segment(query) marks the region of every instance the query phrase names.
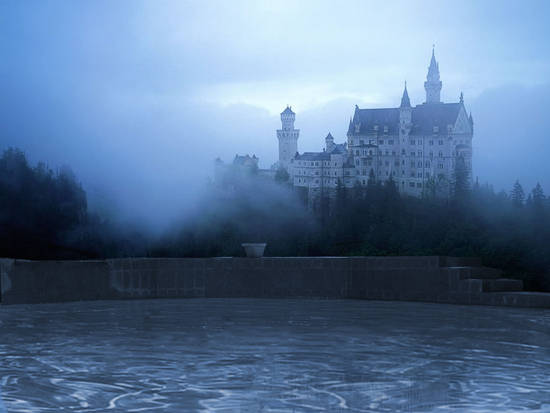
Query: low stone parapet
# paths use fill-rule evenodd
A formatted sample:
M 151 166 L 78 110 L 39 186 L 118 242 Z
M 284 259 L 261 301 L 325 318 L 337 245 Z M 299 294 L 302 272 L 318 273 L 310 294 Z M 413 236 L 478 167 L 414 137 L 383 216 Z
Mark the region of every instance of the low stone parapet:
M 131 258 L 88 261 L 46 261 L 0 260 L 0 287 L 2 304 L 12 304 L 85 300 L 178 297 L 182 298 L 205 297 L 219 298 L 230 297 L 275 298 L 306 297 L 344 299 L 402 300 L 470 304 L 511 305 L 526 305 L 547 303 L 543 297 L 514 296 L 509 290 L 522 287 L 519 282 L 494 279 L 500 272 L 488 269 L 480 270 L 480 260 L 432 256 L 420 257 L 275 257 L 253 258 Z M 506 291 L 508 295 L 485 295 Z M 473 267 L 463 266 L 469 262 Z

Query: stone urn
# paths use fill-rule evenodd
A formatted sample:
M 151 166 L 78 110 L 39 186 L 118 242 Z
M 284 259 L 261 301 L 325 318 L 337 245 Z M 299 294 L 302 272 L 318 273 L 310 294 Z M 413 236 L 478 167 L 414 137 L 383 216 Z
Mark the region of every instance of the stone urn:
M 252 258 L 258 258 L 263 256 L 266 245 L 266 243 L 243 243 L 241 244 L 245 251 L 247 257 Z

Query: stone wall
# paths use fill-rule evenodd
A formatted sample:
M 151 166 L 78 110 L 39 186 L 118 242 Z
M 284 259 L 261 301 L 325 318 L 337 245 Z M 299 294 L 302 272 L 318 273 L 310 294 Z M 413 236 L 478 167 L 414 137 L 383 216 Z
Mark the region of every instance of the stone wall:
M 42 261 L 2 260 L 0 282 L 2 303 L 7 304 L 106 299 L 175 297 L 303 297 L 340 298 L 398 299 L 430 301 L 438 301 L 447 295 L 460 276 L 451 272 L 445 267 L 451 259 L 444 257 L 300 257 L 282 258 L 275 257 L 258 259 L 240 258 L 199 258 L 165 259 L 134 258 L 90 261 Z M 451 260 L 452 265 L 461 263 Z

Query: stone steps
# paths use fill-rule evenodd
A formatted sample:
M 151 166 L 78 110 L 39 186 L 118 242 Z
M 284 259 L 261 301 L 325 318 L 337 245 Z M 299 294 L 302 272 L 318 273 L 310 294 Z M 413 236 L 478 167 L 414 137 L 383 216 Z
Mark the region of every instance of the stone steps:
M 504 292 L 523 291 L 523 284 L 522 280 L 501 278 L 499 279 L 488 279 L 482 280 L 483 284 L 483 292 Z
M 487 267 L 475 266 L 471 267 L 467 266 L 458 266 L 456 267 L 447 267 L 451 270 L 458 272 L 459 276 L 459 279 L 463 280 L 468 279 L 498 279 L 502 278 L 503 270 Z
M 462 293 L 472 293 L 477 294 L 489 292 L 514 292 L 523 291 L 523 281 L 515 279 L 502 278 L 502 270 L 493 268 L 492 267 L 450 267 L 449 269 L 455 273 L 455 278 L 458 274 L 458 291 Z
M 480 300 L 479 304 L 485 305 L 504 306 L 522 307 L 541 308 L 550 308 L 550 293 L 532 292 L 488 292 L 480 295 Z

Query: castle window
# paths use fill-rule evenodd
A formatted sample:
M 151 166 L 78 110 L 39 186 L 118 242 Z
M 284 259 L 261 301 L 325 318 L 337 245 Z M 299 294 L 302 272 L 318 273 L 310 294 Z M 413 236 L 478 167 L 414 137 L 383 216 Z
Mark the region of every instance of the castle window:
M 361 139 L 360 141 L 360 145 L 364 145 L 364 140 Z
M 418 172 L 417 177 L 420 178 L 422 177 L 422 172 Z
M 384 126 L 384 133 L 388 133 L 388 129 L 389 131 L 388 127 L 389 126 Z
M 419 157 L 423 156 L 422 155 L 422 151 L 419 151 L 418 154 Z
M 410 140 L 410 145 L 415 145 L 415 140 Z
M 359 124 L 355 124 L 355 133 L 359 133 L 360 129 L 360 122 Z
M 406 153 L 405 149 L 402 149 L 402 155 L 405 155 Z
M 389 145 L 393 145 L 394 143 L 394 141 L 393 140 L 389 140 L 388 143 Z
M 444 165 L 440 163 L 439 166 L 438 164 L 439 169 L 443 169 L 444 167 Z
M 369 150 L 369 154 L 371 157 L 373 153 L 372 150 Z
M 415 185 L 414 182 L 410 182 L 409 185 L 409 186 L 414 188 Z
M 421 188 L 422 187 L 422 183 L 420 182 L 419 182 L 415 185 L 419 188 Z
M 433 133 L 439 133 L 439 126 L 433 126 Z
M 434 142 L 433 140 L 429 140 L 429 145 L 432 146 L 433 146 Z
M 421 139 L 419 139 L 418 142 L 419 145 L 422 145 L 423 144 L 423 140 Z
M 376 131 L 378 131 L 379 128 L 378 125 L 374 125 L 374 128 L 372 128 Z
M 384 140 L 379 140 L 379 144 L 382 145 L 384 144 Z
M 439 145 L 443 145 L 444 141 L 443 140 L 439 140 Z
M 356 150 L 356 155 L 359 155 L 360 151 L 359 153 L 359 150 Z
M 406 171 L 402 170 L 402 176 L 405 176 L 405 172 Z
M 430 163 L 428 160 L 425 164 L 425 166 L 429 168 L 430 167 Z
M 441 151 L 439 151 L 439 157 L 443 157 L 443 152 Z
M 420 162 L 422 161 L 418 162 L 417 166 L 418 168 L 422 168 L 422 162 Z

